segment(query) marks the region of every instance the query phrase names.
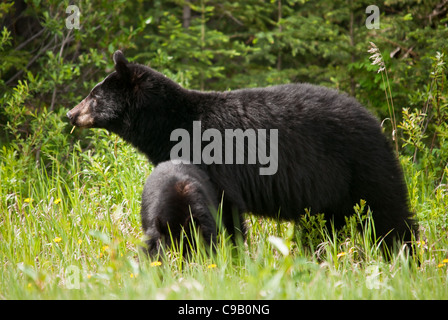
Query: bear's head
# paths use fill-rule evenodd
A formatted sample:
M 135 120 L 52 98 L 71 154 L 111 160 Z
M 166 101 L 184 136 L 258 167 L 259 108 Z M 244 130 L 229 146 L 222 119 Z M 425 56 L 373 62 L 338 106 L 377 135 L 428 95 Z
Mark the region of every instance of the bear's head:
M 116 51 L 113 56 L 116 71 L 110 74 L 101 82 L 94 87 L 86 98 L 81 101 L 81 102 L 66 114 L 72 125 L 79 127 L 89 127 L 113 129 L 114 123 L 118 121 L 128 106 L 128 98 L 129 86 L 131 85 L 133 68 L 128 62 L 121 51 Z
M 196 103 L 201 100 L 197 93 L 192 93 L 162 74 L 144 65 L 128 62 L 122 52 L 118 50 L 113 55 L 115 70 L 93 88 L 86 98 L 66 114 L 72 124 L 77 127 L 94 128 L 103 128 L 118 135 L 135 146 L 142 152 L 154 163 L 168 160 L 170 156 L 170 151 L 175 142 L 170 140 L 171 132 L 178 128 L 190 128 L 193 120 L 198 118 L 199 110 Z
M 134 110 L 144 105 L 158 106 L 161 99 L 160 94 L 164 92 L 162 88 L 168 82 L 173 82 L 161 74 L 150 68 L 139 64 L 129 63 L 121 51 L 117 50 L 113 56 L 115 67 L 115 71 L 110 74 L 93 88 L 87 97 L 71 110 L 67 114 L 71 124 L 78 127 L 95 128 L 104 128 L 116 133 L 120 134 L 122 128 L 125 123 L 129 124 L 134 116 L 138 116 L 138 110 Z

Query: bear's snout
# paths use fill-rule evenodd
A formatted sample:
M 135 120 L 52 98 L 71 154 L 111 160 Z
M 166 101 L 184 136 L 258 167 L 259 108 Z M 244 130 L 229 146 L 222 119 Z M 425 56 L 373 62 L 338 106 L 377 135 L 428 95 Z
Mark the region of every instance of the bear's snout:
M 86 99 L 82 100 L 79 104 L 69 111 L 66 114 L 72 125 L 79 127 L 92 127 L 94 124 L 94 119 L 89 106 L 90 104 L 87 97 Z

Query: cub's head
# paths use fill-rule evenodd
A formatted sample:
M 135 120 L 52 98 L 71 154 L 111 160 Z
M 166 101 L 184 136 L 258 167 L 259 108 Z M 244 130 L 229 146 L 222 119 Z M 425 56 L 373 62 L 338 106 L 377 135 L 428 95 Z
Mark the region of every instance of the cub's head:
M 129 108 L 135 95 L 135 87 L 141 81 L 146 81 L 142 78 L 148 77 L 151 69 L 137 64 L 132 64 L 127 61 L 122 52 L 119 50 L 114 53 L 113 58 L 115 66 L 115 71 L 110 74 L 93 88 L 87 97 L 66 114 L 72 125 L 79 127 L 83 127 L 104 128 L 113 131 L 117 131 L 122 124 L 126 120 Z

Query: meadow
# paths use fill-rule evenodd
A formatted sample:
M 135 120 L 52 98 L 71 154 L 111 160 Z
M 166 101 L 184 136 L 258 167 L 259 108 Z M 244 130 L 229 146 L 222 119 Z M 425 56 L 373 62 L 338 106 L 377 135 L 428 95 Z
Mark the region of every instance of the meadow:
M 420 238 L 415 241 L 416 252 L 412 257 L 404 250 L 398 250 L 385 259 L 380 248 L 382 244 L 371 240 L 371 220 L 362 202 L 357 206 L 355 215 L 340 232 L 326 229 L 321 216 L 304 215 L 298 223 L 283 222 L 247 216 L 249 231 L 246 242 L 235 245 L 221 229 L 215 254 L 207 254 L 201 245 L 190 258 L 182 257 L 182 252 L 174 251 L 161 261 L 150 261 L 138 253 L 142 238 L 139 210 L 142 187 L 151 167 L 145 158 L 124 142 L 103 130 L 90 130 L 90 140 L 96 152 L 82 150 L 79 142 L 68 151 L 64 166 L 60 166 L 56 156 L 50 168 L 36 163 L 24 167 L 20 165 L 20 154 L 4 147 L 1 151 L 0 252 L 1 265 L 0 288 L 0 299 L 448 299 L 448 240 L 446 228 L 446 208 L 448 204 L 442 187 L 434 191 L 426 187 L 422 172 L 416 171 L 409 159 L 402 158 L 410 194 L 412 208 L 420 221 Z M 355 228 L 359 221 L 366 232 L 361 233 Z

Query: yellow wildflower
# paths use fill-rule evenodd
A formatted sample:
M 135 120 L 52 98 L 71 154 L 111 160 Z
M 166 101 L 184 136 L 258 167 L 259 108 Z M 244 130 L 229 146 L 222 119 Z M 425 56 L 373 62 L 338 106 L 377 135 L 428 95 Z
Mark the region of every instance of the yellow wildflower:
M 109 246 L 105 245 L 107 246 L 103 246 L 102 249 L 103 252 L 109 249 Z
M 206 267 L 209 269 L 215 268 L 218 266 L 215 264 L 211 264 Z
M 448 259 L 445 259 L 441 262 L 444 263 L 448 263 Z
M 344 252 L 341 252 L 337 254 L 337 258 L 339 258 L 346 255 L 348 253 Z
M 60 237 L 56 237 L 52 240 L 56 243 L 58 243 L 62 241 L 62 238 Z
M 24 202 L 29 203 L 30 203 L 34 200 L 31 198 L 26 198 L 25 197 Z
M 153 262 L 149 265 L 152 267 L 157 267 L 163 264 L 159 261 L 154 261 L 156 262 Z
M 82 244 L 82 239 L 78 239 L 78 244 Z
M 424 246 L 425 245 L 425 241 L 423 240 L 419 240 L 418 242 L 417 240 L 417 245 L 420 246 Z
M 438 266 L 438 268 L 441 268 L 445 266 L 447 264 L 443 263 L 439 263 Z
M 61 202 L 62 201 L 61 198 L 59 198 L 55 200 L 54 203 L 55 204 L 57 204 Z

